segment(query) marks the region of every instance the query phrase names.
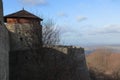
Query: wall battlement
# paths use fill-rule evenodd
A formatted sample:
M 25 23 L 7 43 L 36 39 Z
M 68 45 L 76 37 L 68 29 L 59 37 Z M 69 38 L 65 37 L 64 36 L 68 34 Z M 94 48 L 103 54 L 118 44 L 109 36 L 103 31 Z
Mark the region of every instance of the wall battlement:
M 77 50 L 82 51 L 84 54 L 84 48 L 76 46 L 66 46 L 60 45 L 56 45 L 50 46 L 52 45 L 48 46 L 50 45 L 46 46 L 46 45 L 42 47 L 55 49 L 65 54 L 67 54 L 72 50 L 76 51 Z M 79 53 L 79 52 L 78 51 L 78 53 Z

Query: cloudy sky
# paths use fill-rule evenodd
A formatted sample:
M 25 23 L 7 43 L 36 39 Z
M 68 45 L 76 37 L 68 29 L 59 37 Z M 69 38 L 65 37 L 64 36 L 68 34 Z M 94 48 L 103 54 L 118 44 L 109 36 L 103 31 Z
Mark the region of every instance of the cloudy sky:
M 4 12 L 5 16 L 7 14 L 21 10 L 23 7 L 27 10 L 37 15 L 39 15 L 45 18 L 52 18 L 55 22 L 61 31 L 61 44 L 72 45 L 78 45 L 82 46 L 91 45 L 100 45 L 104 44 L 108 45 L 115 44 L 120 44 L 120 4 L 120 0 L 3 0 L 4 4 Z

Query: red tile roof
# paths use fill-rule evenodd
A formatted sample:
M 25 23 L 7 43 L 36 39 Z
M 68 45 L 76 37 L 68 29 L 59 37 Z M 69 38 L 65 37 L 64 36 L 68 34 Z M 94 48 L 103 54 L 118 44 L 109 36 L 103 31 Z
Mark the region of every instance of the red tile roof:
M 39 17 L 23 9 L 24 10 L 21 10 L 17 12 L 4 16 L 4 19 L 9 18 L 31 18 L 38 19 L 42 21 L 42 20 L 44 20 Z

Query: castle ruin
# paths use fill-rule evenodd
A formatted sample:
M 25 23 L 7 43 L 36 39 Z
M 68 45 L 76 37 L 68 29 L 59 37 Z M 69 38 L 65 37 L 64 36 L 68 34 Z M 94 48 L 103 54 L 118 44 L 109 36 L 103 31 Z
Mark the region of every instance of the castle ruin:
M 71 46 L 42 46 L 42 28 L 41 23 L 42 19 L 29 12 L 25 10 L 24 9 L 14 13 L 4 16 L 4 20 L 3 17 L 3 11 L 2 0 L 0 0 L 0 80 L 89 80 L 89 76 L 86 64 L 84 50 L 83 48 L 79 48 Z M 31 50 L 31 46 L 34 51 L 32 52 Z M 39 37 L 35 35 L 39 33 Z M 40 32 L 36 32 L 37 29 Z M 4 24 L 5 22 L 5 26 Z

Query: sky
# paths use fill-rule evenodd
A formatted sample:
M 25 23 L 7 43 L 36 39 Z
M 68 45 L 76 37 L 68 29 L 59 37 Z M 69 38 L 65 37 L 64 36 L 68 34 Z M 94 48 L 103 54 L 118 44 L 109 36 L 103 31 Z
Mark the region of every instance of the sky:
M 42 17 L 44 20 L 50 18 L 56 23 L 56 28 L 57 26 L 60 30 L 60 36 L 61 40 L 60 44 L 69 45 L 83 46 L 98 45 L 112 45 L 114 44 L 119 45 L 120 43 L 120 4 L 120 0 L 3 0 L 4 6 L 4 15 L 6 15 L 20 10 L 24 8 L 24 9 L 37 15 Z

